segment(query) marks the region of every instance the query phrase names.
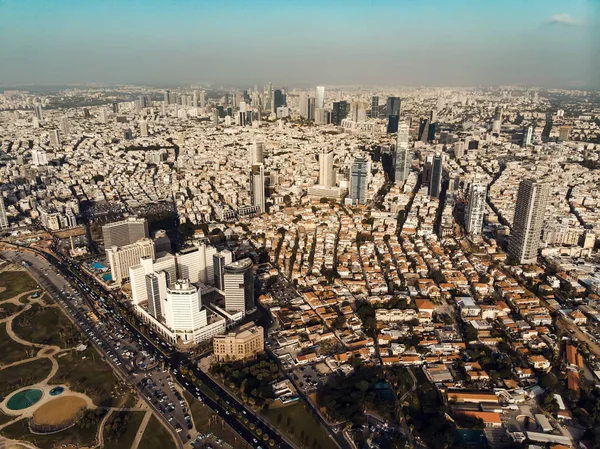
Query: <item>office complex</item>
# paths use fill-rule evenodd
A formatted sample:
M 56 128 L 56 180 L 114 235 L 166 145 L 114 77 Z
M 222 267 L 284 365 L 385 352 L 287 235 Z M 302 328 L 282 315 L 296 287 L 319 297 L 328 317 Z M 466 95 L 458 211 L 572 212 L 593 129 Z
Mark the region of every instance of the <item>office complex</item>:
M 390 116 L 395 116 L 399 117 L 401 112 L 401 101 L 399 97 L 389 97 L 387 98 L 386 107 L 386 115 L 389 119 Z
M 465 220 L 465 228 L 468 233 L 477 235 L 481 233 L 483 224 L 483 220 L 486 204 L 487 186 L 485 183 L 477 182 L 473 182 L 470 187 L 468 197 L 468 203 L 466 207 Z
M 324 108 L 325 89 L 324 86 L 317 86 L 316 89 L 315 104 L 315 108 Z
M 240 311 L 244 313 L 255 308 L 254 295 L 254 280 L 252 259 L 245 258 L 225 266 L 224 273 L 224 282 L 225 304 L 226 310 L 231 311 Z
M 235 331 L 230 332 L 226 334 L 215 336 L 213 342 L 214 357 L 220 361 L 239 360 L 253 357 L 260 353 L 264 352 L 264 330 L 261 326 L 257 326 L 251 322 L 245 324 Z
M 409 148 L 409 126 L 403 122 L 398 128 L 396 145 L 395 164 L 395 183 L 403 183 L 408 177 L 412 162 L 412 152 Z
M 429 192 L 430 196 L 435 197 L 439 197 L 441 192 L 441 188 L 443 173 L 443 164 L 444 158 L 443 154 L 436 154 L 433 160 L 431 172 L 431 178 Z
M 119 247 L 129 245 L 141 239 L 149 237 L 148 223 L 146 219 L 128 218 L 126 220 L 115 222 L 102 226 L 102 233 L 104 241 L 104 245 L 106 249 L 111 248 L 115 246 Z
M 326 187 L 333 187 L 335 184 L 335 178 L 333 166 L 333 152 L 329 150 L 323 149 L 319 156 L 319 185 Z
M 368 162 L 362 157 L 357 157 L 352 165 L 351 169 L 350 190 L 349 201 L 351 205 L 365 204 L 367 201 L 368 173 Z
M 152 240 L 148 239 L 142 239 L 131 244 L 123 246 L 113 246 L 106 249 L 107 257 L 111 272 L 112 279 L 115 283 L 120 285 L 123 281 L 129 279 L 129 268 L 140 263 L 141 257 L 149 257 L 153 259 L 155 255 L 154 250 L 154 244 Z
M 349 103 L 345 101 L 339 101 L 333 103 L 331 115 L 331 123 L 337 126 L 340 126 L 343 119 L 347 117 L 349 113 L 350 107 Z
M 519 182 L 516 205 L 508 250 L 509 254 L 521 264 L 531 263 L 535 263 L 537 259 L 537 255 L 549 192 L 549 185 L 532 179 L 527 179 Z

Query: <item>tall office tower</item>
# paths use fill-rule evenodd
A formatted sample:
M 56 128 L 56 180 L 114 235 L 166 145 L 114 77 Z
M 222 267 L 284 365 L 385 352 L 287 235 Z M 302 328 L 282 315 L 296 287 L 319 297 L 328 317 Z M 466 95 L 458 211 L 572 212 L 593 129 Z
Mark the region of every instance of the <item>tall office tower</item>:
M 419 140 L 423 142 L 427 142 L 428 141 L 429 133 L 429 128 L 430 124 L 428 119 L 421 118 L 420 122 L 419 127 L 418 137 L 419 135 Z
M 399 116 L 395 115 L 391 115 L 387 117 L 388 121 L 386 133 L 391 134 L 398 132 L 399 119 Z
M 83 109 L 84 119 L 89 119 L 91 116 L 89 108 L 85 108 Z
M 408 178 L 412 162 L 412 152 L 409 148 L 409 127 L 406 123 L 402 123 L 398 128 L 395 163 L 395 183 L 403 183 Z
M 349 111 L 349 103 L 346 101 L 341 101 L 335 102 L 333 104 L 331 116 L 331 123 L 337 126 L 340 126 L 343 119 L 347 118 Z
M 60 118 L 59 127 L 61 132 L 65 135 L 71 134 L 70 133 L 70 128 L 69 121 L 67 117 L 62 117 Z
M 218 126 L 219 122 L 219 110 L 215 108 L 212 112 L 212 123 L 214 126 Z
M 437 123 L 437 109 L 432 109 L 430 113 L 430 119 L 429 117 L 430 124 Z
M 325 89 L 324 86 L 318 86 L 316 87 L 315 106 L 317 108 L 324 108 L 325 93 Z
M 276 112 L 278 107 L 285 107 L 286 105 L 286 97 L 285 93 L 281 90 L 278 89 L 274 91 L 273 96 L 273 112 Z
M 8 223 L 8 219 L 6 211 L 4 202 L 4 198 L 0 194 L 0 229 L 7 229 L 9 225 Z
M 198 107 L 198 93 L 195 89 L 193 92 L 192 105 L 192 107 Z
M 250 181 L 251 179 L 252 202 L 254 206 L 258 206 L 259 213 L 265 213 L 265 185 L 264 164 L 253 164 L 252 167 Z
M 314 121 L 315 119 L 316 99 L 311 97 L 308 98 L 307 111 L 307 119 L 310 120 Z
M 425 159 L 422 172 L 421 183 L 422 186 L 425 185 L 429 188 L 431 181 L 433 169 L 433 155 L 428 155 Z
M 202 328 L 207 325 L 207 313 L 205 309 L 202 309 L 201 297 L 198 289 L 187 280 L 177 280 L 167 289 L 166 300 L 163 304 L 163 313 L 166 326 L 170 329 L 176 332 L 184 343 L 196 340 L 195 334 Z
M 170 103 L 170 92 L 169 90 L 165 90 L 164 95 L 164 99 L 163 101 L 165 105 L 171 104 Z
M 251 258 L 245 258 L 225 266 L 224 279 L 225 305 L 226 310 L 233 311 L 241 311 L 245 313 L 255 308 L 254 297 L 254 280 L 252 262 Z
M 456 159 L 460 159 L 464 156 L 465 150 L 465 142 L 463 141 L 458 141 L 454 143 L 454 154 Z
M 332 187 L 335 185 L 335 179 L 333 167 L 333 152 L 325 149 L 322 149 L 319 156 L 319 162 L 320 166 L 319 175 L 319 186 Z
M 302 91 L 299 95 L 299 113 L 301 118 L 307 118 L 308 116 L 308 98 L 306 92 Z
M 140 133 L 141 137 L 148 137 L 148 126 L 147 121 L 143 120 L 141 120 L 139 124 L 140 128 Z
M 570 133 L 571 127 L 568 125 L 563 125 L 559 127 L 559 141 L 561 142 L 568 141 L 570 137 Z
M 215 287 L 219 290 L 224 290 L 224 280 L 225 266 L 233 262 L 233 256 L 230 250 L 223 250 L 213 256 L 214 266 L 214 283 Z
M 399 97 L 389 97 L 387 98 L 386 109 L 386 115 L 388 118 L 393 115 L 398 116 L 399 118 L 401 111 L 401 101 Z
M 315 123 L 318 124 L 322 125 L 326 125 L 330 123 L 330 112 L 322 108 L 317 108 L 315 111 Z
M 526 147 L 532 144 L 533 130 L 534 132 L 533 126 L 529 125 L 531 126 L 524 126 L 523 129 L 523 134 L 522 138 L 521 147 Z
M 117 114 L 119 111 L 119 104 L 117 102 L 113 102 L 112 105 L 112 109 L 114 114 Z
M 100 108 L 99 119 L 102 124 L 103 123 L 107 123 L 107 113 L 106 109 L 102 108 L 101 110 Z
M 214 256 L 217 252 L 216 248 L 212 246 L 204 246 L 205 259 L 206 269 L 205 275 L 205 279 L 204 283 L 211 284 L 214 282 Z
M 366 160 L 362 157 L 356 157 L 351 167 L 350 198 L 352 205 L 365 204 L 367 201 L 368 173 L 368 165 Z
M 113 246 L 106 249 L 107 258 L 111 269 L 112 280 L 119 285 L 130 276 L 129 268 L 139 264 L 142 257 L 149 257 L 154 258 L 154 245 L 152 240 L 145 238 L 129 245 L 121 246 Z
M 251 152 L 251 164 L 263 164 L 264 162 L 264 143 L 261 141 L 255 140 L 252 147 Z
M 34 107 L 34 109 L 35 115 L 39 122 L 42 122 L 43 120 L 42 104 L 36 104 Z
M 205 282 L 206 263 L 205 248 L 203 247 L 192 247 L 181 250 L 176 256 L 177 278 L 182 279 L 188 279 L 191 283 Z
M 537 259 L 537 253 L 541 235 L 546 207 L 547 200 L 549 195 L 549 185 L 532 179 L 527 179 L 520 182 L 517 195 L 517 199 L 508 250 L 509 255 L 515 258 L 520 264 L 535 263 Z
M 443 154 L 436 154 L 433 160 L 431 179 L 429 192 L 430 196 L 438 198 L 440 196 L 441 190 L 442 177 L 443 169 Z
M 483 219 L 485 211 L 487 190 L 487 184 L 480 182 L 475 182 L 470 185 L 469 191 L 468 202 L 465 217 L 465 228 L 468 233 L 478 235 L 481 233 L 483 224 Z
M 163 317 L 162 303 L 166 298 L 167 294 L 167 290 L 172 281 L 169 278 L 168 274 L 164 271 L 159 271 L 161 272 L 151 273 L 145 276 L 145 284 L 147 299 L 148 312 L 155 318 L 159 320 Z
M 238 117 L 237 122 L 239 126 L 245 127 L 247 123 L 246 122 L 247 116 L 246 112 L 239 111 L 238 113 Z
M 206 93 L 203 89 L 200 93 L 200 107 L 205 107 L 206 105 Z
M 139 219 L 131 217 L 130 218 L 120 221 L 107 224 L 102 227 L 102 232 L 104 241 L 104 245 L 106 249 L 116 246 L 118 247 L 128 245 L 134 243 L 141 239 L 149 238 L 148 221 L 144 218 Z
M 61 142 L 60 133 L 58 129 L 53 129 L 50 133 L 49 138 L 50 136 L 50 145 L 55 148 L 60 148 L 61 144 Z
M 379 97 L 377 96 L 372 96 L 371 101 L 371 108 L 370 117 L 373 118 L 378 118 L 379 114 Z

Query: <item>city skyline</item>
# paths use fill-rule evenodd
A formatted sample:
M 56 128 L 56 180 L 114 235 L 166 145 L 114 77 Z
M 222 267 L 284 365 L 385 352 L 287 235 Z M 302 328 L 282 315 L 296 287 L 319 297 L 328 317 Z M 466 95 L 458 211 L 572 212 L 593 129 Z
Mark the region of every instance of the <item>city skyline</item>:
M 0 3 L 0 38 L 9 44 L 0 49 L 0 56 L 5 62 L 0 70 L 2 85 L 105 83 L 140 83 L 154 85 L 175 83 L 264 84 L 272 79 L 277 85 L 358 84 L 393 85 L 538 85 L 546 87 L 598 87 L 599 54 L 594 42 L 598 26 L 598 6 L 588 0 L 569 2 L 532 0 L 525 2 L 507 1 L 500 5 L 467 0 L 454 2 L 398 2 L 380 1 L 367 5 L 356 2 L 305 2 L 299 5 L 258 1 L 250 8 L 240 3 L 224 5 L 206 2 L 131 1 L 123 3 L 89 1 L 82 5 L 68 1 L 53 3 L 37 0 L 18 2 L 7 0 Z M 22 23 L 27 23 L 27 33 L 22 30 Z M 178 26 L 170 30 L 170 23 Z

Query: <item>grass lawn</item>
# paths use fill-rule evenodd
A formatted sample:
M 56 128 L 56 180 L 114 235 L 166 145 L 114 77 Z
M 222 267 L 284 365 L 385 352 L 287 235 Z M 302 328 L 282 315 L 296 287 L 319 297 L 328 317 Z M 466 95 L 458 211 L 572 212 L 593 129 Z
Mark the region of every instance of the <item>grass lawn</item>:
M 54 345 L 65 348 L 74 346 L 82 340 L 81 334 L 77 329 L 61 311 L 58 307 L 44 307 L 34 303 L 31 308 L 24 312 L 14 319 L 13 324 L 13 329 L 16 334 L 25 340 L 39 344 Z
M 267 417 L 276 428 L 285 434 L 300 447 L 309 447 L 317 449 L 337 449 L 337 446 L 325 430 L 308 409 L 306 405 L 300 402 L 297 402 L 292 404 L 283 406 L 270 407 L 266 413 Z
M 129 412 L 113 412 L 106 423 L 104 429 L 104 449 L 130 449 L 145 414 L 143 411 Z
M 6 323 L 2 323 L 0 326 L 0 365 L 5 365 L 28 358 L 36 354 L 38 350 L 32 347 L 27 347 L 16 342 L 9 337 L 6 331 Z
M 74 390 L 88 395 L 97 406 L 109 406 L 118 407 L 129 401 L 129 391 L 123 391 L 120 380 L 116 376 L 111 368 L 91 346 L 84 351 L 79 353 L 73 350 L 58 358 L 59 368 L 56 374 L 51 380 L 51 384 L 65 384 Z
M 94 412 L 89 411 L 87 414 L 91 419 L 85 417 L 75 425 L 63 431 L 57 433 L 46 435 L 31 434 L 29 430 L 27 419 L 22 419 L 0 431 L 2 435 L 8 438 L 29 441 L 41 449 L 52 449 L 66 446 L 69 447 L 89 447 L 95 445 L 97 429 L 101 418 L 94 416 Z
M 0 287 L 6 287 L 6 289 L 0 292 L 0 301 L 13 298 L 13 297 L 25 292 L 40 288 L 38 284 L 31 278 L 27 272 L 23 271 L 4 271 L 0 273 Z
M 159 449 L 175 447 L 175 443 L 170 433 L 156 417 L 152 415 L 140 442 L 139 448 L 150 449 Z
M 205 434 L 211 432 L 219 438 L 231 445 L 236 449 L 244 449 L 248 446 L 243 439 L 235 431 L 222 421 L 223 420 L 208 407 L 196 399 L 187 392 L 184 392 L 184 397 L 188 403 L 195 426 L 198 431 Z
M 21 309 L 21 307 L 11 303 L 6 303 L 4 304 L 0 304 L 0 319 L 8 318 L 9 317 L 14 314 Z
M 2 401 L 8 394 L 17 389 L 40 382 L 45 379 L 50 372 L 52 365 L 48 359 L 39 359 L 12 367 L 7 368 L 0 371 L 0 401 Z

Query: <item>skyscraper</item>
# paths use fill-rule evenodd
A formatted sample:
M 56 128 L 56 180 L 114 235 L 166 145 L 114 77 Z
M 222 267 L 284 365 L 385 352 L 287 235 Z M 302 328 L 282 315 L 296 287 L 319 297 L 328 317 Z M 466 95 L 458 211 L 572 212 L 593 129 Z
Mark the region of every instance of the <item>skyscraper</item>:
M 255 140 L 253 144 L 251 151 L 251 164 L 263 164 L 264 162 L 264 143 L 261 141 Z
M 254 280 L 252 262 L 251 258 L 245 258 L 225 266 L 224 275 L 225 309 L 231 311 L 241 311 L 245 313 L 255 308 L 254 297 Z
M 277 108 L 286 106 L 286 97 L 285 93 L 281 90 L 278 89 L 274 91 L 273 96 L 273 112 L 277 111 Z
M 516 259 L 520 264 L 533 263 L 537 260 L 537 253 L 539 245 L 549 191 L 549 185 L 532 179 L 527 179 L 520 182 L 517 195 L 517 199 L 509 245 L 508 249 L 509 255 Z
M 60 148 L 61 144 L 61 142 L 60 133 L 58 129 L 53 129 L 50 133 L 49 138 L 50 136 L 50 145 L 54 147 L 55 148 Z
M 165 105 L 168 105 L 170 102 L 170 92 L 169 90 L 165 90 L 164 95 L 164 99 L 163 101 Z
M 302 91 L 299 95 L 299 113 L 302 118 L 307 118 L 308 116 L 308 98 L 306 92 Z
M 410 172 L 410 168 L 412 163 L 412 152 L 409 148 L 409 127 L 406 123 L 402 123 L 398 128 L 395 163 L 395 183 L 402 183 L 407 179 Z
M 67 117 L 61 117 L 60 119 L 59 126 L 60 130 L 64 135 L 68 135 L 70 132 L 70 128 L 69 121 Z
M 205 107 L 206 103 L 206 93 L 203 89 L 200 93 L 200 107 Z
M 322 148 L 319 158 L 320 169 L 319 172 L 319 185 L 327 187 L 333 187 L 335 184 L 335 178 L 333 168 L 333 152 Z
M 398 116 L 399 118 L 401 111 L 401 101 L 399 97 L 389 97 L 387 98 L 386 109 L 386 115 L 388 118 L 392 115 Z
M 475 182 L 470 185 L 468 201 L 465 218 L 465 228 L 468 233 L 477 235 L 481 233 L 485 209 L 487 190 L 487 184 L 480 182 Z
M 264 166 L 261 162 L 260 164 L 253 164 L 251 171 L 251 181 L 252 201 L 254 206 L 258 206 L 259 213 L 265 213 L 265 185 Z
M 531 145 L 532 141 L 533 133 L 533 126 L 529 125 L 531 126 L 524 126 L 523 129 L 523 133 L 521 145 L 522 147 L 526 147 L 530 145 Z
M 43 121 L 43 117 L 42 106 L 41 104 L 36 104 L 34 107 L 35 115 L 37 119 L 41 122 Z
M 104 243 L 106 249 L 116 246 L 120 247 L 134 243 L 141 239 L 149 237 L 148 223 L 146 219 L 128 218 L 128 219 L 107 224 L 102 227 L 102 231 Z
M 225 266 L 233 262 L 233 256 L 230 250 L 223 250 L 213 256 L 214 266 L 214 283 L 215 287 L 219 290 L 223 290 L 224 286 L 224 280 Z
M 140 136 L 143 137 L 148 137 L 148 126 L 147 121 L 143 120 L 141 120 L 139 124 L 140 128 Z
M 8 219 L 4 203 L 4 199 L 1 194 L 0 197 L 0 229 L 4 229 L 8 228 L 9 224 L 8 223 Z
M 331 119 L 331 123 L 337 126 L 341 126 L 341 121 L 347 117 L 349 112 L 349 103 L 346 101 L 333 102 Z
M 392 134 L 398 132 L 399 119 L 399 115 L 390 115 L 388 117 L 387 132 L 388 134 Z
M 430 196 L 438 198 L 441 192 L 442 175 L 443 169 L 443 154 L 436 154 L 433 160 L 431 179 L 429 192 Z
M 368 165 L 366 160 L 362 157 L 356 157 L 351 168 L 351 175 L 350 198 L 353 205 L 361 204 L 365 204 L 367 201 Z
M 324 108 L 325 89 L 324 86 L 317 86 L 316 89 L 316 97 L 315 103 L 316 103 L 315 107 L 318 108 Z
M 379 114 L 379 97 L 377 96 L 372 96 L 371 101 L 371 110 L 370 117 L 373 118 L 377 118 Z
M 429 119 L 422 119 L 420 120 L 419 131 L 419 140 L 423 142 L 428 142 L 429 136 L 429 131 L 430 123 Z

